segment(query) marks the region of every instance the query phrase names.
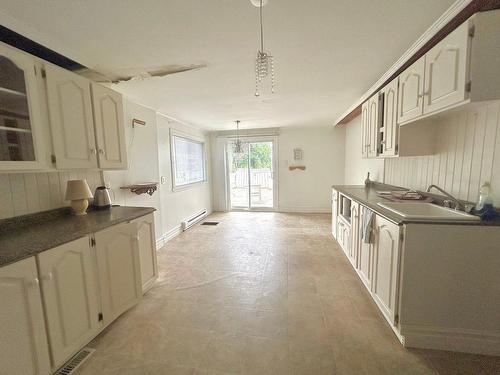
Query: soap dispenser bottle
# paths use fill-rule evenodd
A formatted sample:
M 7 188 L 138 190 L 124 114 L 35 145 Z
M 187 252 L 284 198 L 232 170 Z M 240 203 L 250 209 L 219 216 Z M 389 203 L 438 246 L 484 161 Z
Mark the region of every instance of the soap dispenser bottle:
M 480 216 L 482 220 L 490 220 L 496 217 L 497 213 L 493 205 L 493 200 L 491 196 L 491 186 L 489 182 L 486 182 L 481 186 L 480 191 L 479 200 L 476 206 L 475 211 L 476 215 Z

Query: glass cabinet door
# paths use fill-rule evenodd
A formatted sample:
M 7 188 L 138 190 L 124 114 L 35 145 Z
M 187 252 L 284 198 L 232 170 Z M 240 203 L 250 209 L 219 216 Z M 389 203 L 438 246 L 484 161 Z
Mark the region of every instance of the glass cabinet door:
M 37 154 L 37 146 L 33 126 L 38 121 L 36 95 L 36 81 L 34 60 L 18 52 L 0 46 L 0 167 L 8 166 L 23 168 L 23 167 L 36 168 L 38 159 Z

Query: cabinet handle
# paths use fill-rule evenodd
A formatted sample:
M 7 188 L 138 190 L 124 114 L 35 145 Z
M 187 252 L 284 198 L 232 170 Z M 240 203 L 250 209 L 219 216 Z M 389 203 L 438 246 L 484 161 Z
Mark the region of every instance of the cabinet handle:
M 97 150 L 94 148 L 90 148 L 90 152 L 95 155 L 97 154 Z
M 105 154 L 104 149 L 99 148 L 99 154 L 104 155 Z

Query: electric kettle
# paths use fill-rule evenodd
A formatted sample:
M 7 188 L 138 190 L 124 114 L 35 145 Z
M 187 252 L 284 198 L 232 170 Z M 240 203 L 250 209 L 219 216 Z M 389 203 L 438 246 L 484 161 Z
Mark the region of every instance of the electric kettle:
M 110 193 L 110 189 L 109 189 L 104 186 L 98 186 L 95 191 L 93 205 L 98 209 L 108 209 L 111 207 L 112 203 Z

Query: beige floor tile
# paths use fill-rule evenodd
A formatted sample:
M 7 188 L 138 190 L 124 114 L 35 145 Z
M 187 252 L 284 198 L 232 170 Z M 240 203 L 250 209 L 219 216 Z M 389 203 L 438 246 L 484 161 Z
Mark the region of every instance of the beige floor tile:
M 258 337 L 248 337 L 247 344 L 245 350 L 246 355 L 244 363 L 243 372 L 245 374 L 265 375 L 266 374 L 273 375 L 289 373 L 289 353 L 288 342 L 285 340 L 280 340 Z
M 216 371 L 220 373 L 229 373 L 238 374 L 242 372 L 246 353 L 247 338 L 243 336 L 226 335 L 214 334 L 211 339 L 202 357 L 199 368 L 208 371 Z

